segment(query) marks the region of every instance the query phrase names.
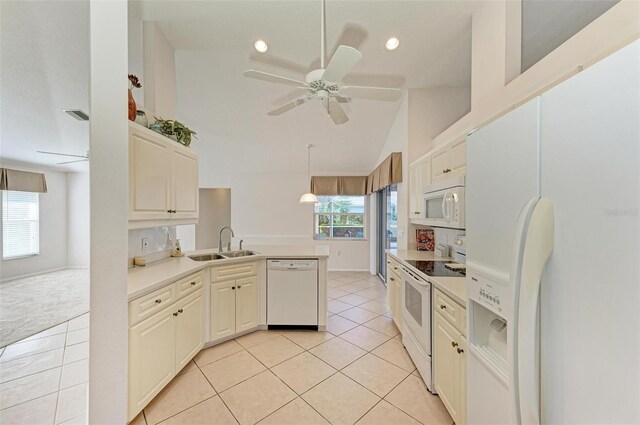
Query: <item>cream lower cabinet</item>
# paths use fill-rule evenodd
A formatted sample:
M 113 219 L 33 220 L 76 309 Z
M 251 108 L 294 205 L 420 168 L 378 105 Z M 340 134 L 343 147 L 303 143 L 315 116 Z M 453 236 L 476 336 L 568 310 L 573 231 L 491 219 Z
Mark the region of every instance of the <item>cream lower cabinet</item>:
M 211 268 L 211 275 L 212 279 L 210 295 L 210 317 L 211 341 L 215 341 L 258 327 L 258 289 L 257 266 L 256 262 L 251 262 Z
M 387 262 L 387 288 L 388 304 L 391 315 L 394 322 L 400 331 L 402 331 L 402 305 L 403 301 L 402 292 L 402 285 L 401 270 L 399 265 L 394 259 L 389 259 Z
M 202 273 L 197 273 L 129 303 L 130 326 L 129 331 L 129 400 L 128 419 L 132 420 L 175 376 L 200 350 L 204 344 L 204 308 L 202 284 Z M 180 294 L 177 299 L 173 298 L 173 294 Z
M 467 345 L 465 335 L 466 310 L 437 289 L 434 292 L 433 352 L 434 372 L 434 383 L 436 391 L 456 424 L 460 425 L 466 423 L 466 365 Z M 453 307 L 454 312 L 453 319 L 449 313 Z

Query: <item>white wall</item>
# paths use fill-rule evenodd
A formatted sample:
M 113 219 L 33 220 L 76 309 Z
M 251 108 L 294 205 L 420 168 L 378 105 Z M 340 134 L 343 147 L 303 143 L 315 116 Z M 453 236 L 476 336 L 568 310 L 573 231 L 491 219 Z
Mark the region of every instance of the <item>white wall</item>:
M 145 87 L 144 96 L 144 106 L 153 111 L 160 117 L 173 120 L 176 116 L 176 74 L 174 49 L 154 21 L 143 21 L 143 41 L 144 71 L 142 83 Z
M 8 279 L 67 267 L 67 181 L 65 173 L 43 169 L 36 166 L 4 162 L 1 166 L 20 170 L 44 173 L 47 181 L 48 192 L 39 195 L 39 207 L 40 219 L 39 223 L 40 233 L 40 254 L 36 256 L 9 260 L 0 260 L 0 279 Z M 0 243 L 0 253 L 2 248 Z
M 90 206 L 89 173 L 67 173 L 66 177 L 67 191 L 67 267 L 88 267 L 90 260 Z

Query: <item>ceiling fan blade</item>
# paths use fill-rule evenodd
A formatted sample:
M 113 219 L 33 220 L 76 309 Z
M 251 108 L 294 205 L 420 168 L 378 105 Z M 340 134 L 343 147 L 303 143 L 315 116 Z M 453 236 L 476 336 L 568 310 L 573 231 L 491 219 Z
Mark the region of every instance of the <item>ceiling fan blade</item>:
M 277 75 L 255 70 L 250 69 L 243 72 L 243 75 L 246 77 L 265 81 L 291 85 L 298 86 L 305 86 L 304 82 Z
M 340 89 L 340 95 L 349 97 L 374 100 L 389 101 L 397 101 L 402 95 L 402 90 L 395 88 L 372 87 L 352 86 L 345 86 Z
M 338 102 L 339 103 L 347 103 L 351 102 L 351 98 L 338 95 L 331 95 L 331 98 Z
M 41 151 L 36 151 L 39 153 L 54 155 L 63 156 L 74 157 L 87 159 L 87 156 L 85 155 L 78 155 L 59 153 L 55 152 Z
M 331 59 L 323 75 L 323 80 L 331 82 L 339 82 L 353 67 L 361 59 L 362 55 L 358 50 L 352 47 L 344 45 L 340 45 Z
M 329 101 L 327 105 L 327 110 L 329 115 L 337 126 L 350 120 L 338 102 L 333 101 Z
M 267 113 L 268 115 L 272 116 L 276 116 L 288 111 L 298 106 L 307 102 L 312 96 L 303 96 L 285 104 Z
M 56 163 L 58 165 L 69 164 L 73 163 L 89 161 L 89 159 L 81 159 L 79 160 L 68 161 L 64 162 Z

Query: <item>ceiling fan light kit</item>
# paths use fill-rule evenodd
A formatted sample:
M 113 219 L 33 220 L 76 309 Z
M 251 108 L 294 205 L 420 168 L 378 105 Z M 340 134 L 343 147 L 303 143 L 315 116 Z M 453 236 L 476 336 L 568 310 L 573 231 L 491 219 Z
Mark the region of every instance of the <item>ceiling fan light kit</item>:
M 350 86 L 344 86 L 341 82 L 343 78 L 361 59 L 362 55 L 357 49 L 344 45 L 339 46 L 325 68 L 326 45 L 325 32 L 326 25 L 325 14 L 325 0 L 322 0 L 321 19 L 321 67 L 308 73 L 304 82 L 295 79 L 251 69 L 243 73 L 245 77 L 271 82 L 296 86 L 298 89 L 305 90 L 307 93 L 269 112 L 268 115 L 275 116 L 282 114 L 315 98 L 319 99 L 322 106 L 336 125 L 346 123 L 349 119 L 345 112 L 340 104 L 350 102 L 351 98 L 355 98 L 384 101 L 396 101 L 402 96 L 402 90 L 397 88 Z M 263 40 L 258 40 L 255 46 L 258 51 L 258 42 Z M 395 42 L 399 43 L 397 37 Z
M 259 52 L 262 53 L 263 53 L 267 52 L 268 48 L 268 44 L 263 40 L 259 39 L 254 44 L 255 49 Z

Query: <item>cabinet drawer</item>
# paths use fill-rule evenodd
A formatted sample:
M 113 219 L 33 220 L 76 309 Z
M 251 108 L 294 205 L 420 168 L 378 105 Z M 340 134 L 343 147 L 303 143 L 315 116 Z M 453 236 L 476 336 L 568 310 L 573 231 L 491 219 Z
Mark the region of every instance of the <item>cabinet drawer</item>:
M 211 272 L 211 281 L 216 282 L 232 280 L 240 278 L 248 277 L 257 275 L 257 262 L 249 262 L 217 267 L 212 267 Z
M 181 298 L 203 287 L 203 274 L 204 273 L 200 272 L 193 275 L 187 277 L 181 280 L 176 283 L 177 299 Z
M 401 282 L 403 280 L 400 276 L 399 272 L 393 270 L 393 268 L 389 267 L 387 269 L 387 286 L 391 283 Z
M 401 269 L 399 263 L 395 260 L 390 257 L 387 257 L 387 265 L 388 269 L 392 270 L 399 277 L 401 273 Z
M 434 304 L 434 310 L 440 314 L 450 323 L 457 328 L 460 329 L 460 315 L 459 311 L 462 307 L 440 291 L 436 289 L 435 293 Z
M 134 300 L 129 303 L 129 325 L 131 326 L 139 321 L 156 313 L 167 307 L 176 300 L 176 288 L 175 284 L 170 284 L 166 286 L 140 298 Z

